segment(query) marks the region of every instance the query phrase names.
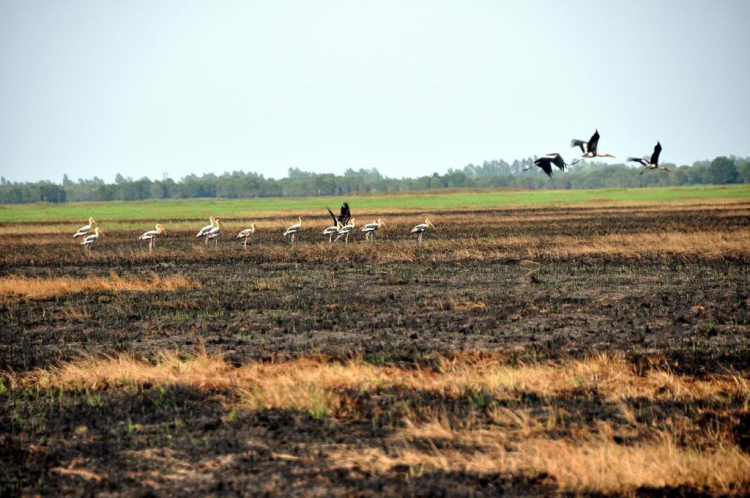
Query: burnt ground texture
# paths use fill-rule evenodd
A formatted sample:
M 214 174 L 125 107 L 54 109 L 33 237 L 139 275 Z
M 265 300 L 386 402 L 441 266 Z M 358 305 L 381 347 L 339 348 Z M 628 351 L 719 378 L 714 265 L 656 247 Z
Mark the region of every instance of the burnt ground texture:
M 358 233 L 347 245 L 330 247 L 319 231 L 327 222 L 313 219 L 292 248 L 280 234 L 290 217 L 268 218 L 245 250 L 227 234 L 214 247 L 201 244 L 190 227 L 173 229 L 152 254 L 134 239 L 144 230 L 111 230 L 88 256 L 63 231 L 37 235 L 10 223 L 0 227 L 12 234 L 1 243 L 0 277 L 17 276 L 50 279 L 94 275 L 149 279 L 178 275 L 196 285 L 178 290 L 78 292 L 41 297 L 5 295 L 0 313 L 0 371 L 7 372 L 6 379 L 85 357 L 126 353 L 150 361 L 166 350 L 188 355 L 201 348 L 238 366 L 249 362 L 278 362 L 303 357 L 364 361 L 376 365 L 429 366 L 432 359 L 465 353 L 502 355 L 509 364 L 584 358 L 595 353 L 621 354 L 635 365 L 657 356 L 675 373 L 696 376 L 750 374 L 750 254 L 743 249 L 749 244 L 750 202 L 723 206 L 697 204 L 653 207 L 583 207 L 432 213 L 437 229 L 428 233 L 421 248 L 407 231 L 424 217 L 421 213 L 396 213 L 375 244 L 367 244 Z M 377 440 L 390 430 L 386 425 L 324 421 L 290 410 L 248 411 L 232 422 L 217 395 L 179 386 L 123 392 L 116 390 L 71 395 L 15 389 L 5 381 L 0 416 L 1 491 L 10 494 L 38 491 L 44 494 L 135 493 L 180 494 L 184 492 L 208 493 L 413 494 L 494 494 L 506 491 L 530 494 L 555 492 L 555 486 L 541 477 L 434 472 L 417 475 L 397 469 L 378 475 L 354 469 L 334 470 L 324 461 L 325 442 Z M 167 465 L 178 476 L 173 454 L 183 454 L 181 462 L 204 477 L 167 486 L 164 482 L 148 485 L 117 468 Z M 97 460 L 110 478 L 50 471 L 77 461 Z M 322 457 L 299 463 L 296 456 L 318 451 Z M 731 246 L 719 253 L 708 250 L 719 239 Z M 380 402 L 364 399 L 360 409 L 367 414 Z M 148 449 L 150 458 L 138 464 L 128 459 Z M 574 399 L 562 399 L 575 410 L 588 410 Z M 450 400 L 436 399 L 424 402 L 452 406 Z M 394 392 L 388 406 L 398 404 L 400 393 Z M 92 420 L 87 429 L 80 429 L 80 420 Z M 134 432 L 132 426 L 161 428 Z M 42 414 L 38 427 L 28 426 Z M 526 398 L 528 406 L 543 402 Z M 240 227 L 242 220 L 225 220 Z

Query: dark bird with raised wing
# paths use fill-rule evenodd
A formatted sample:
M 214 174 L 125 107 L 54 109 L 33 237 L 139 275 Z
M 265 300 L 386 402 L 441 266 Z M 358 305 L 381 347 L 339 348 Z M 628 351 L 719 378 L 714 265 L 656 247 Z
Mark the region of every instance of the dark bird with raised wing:
M 651 156 L 650 160 L 644 158 L 628 157 L 628 162 L 636 162 L 640 164 L 645 168 L 639 173 L 642 174 L 648 170 L 663 170 L 672 173 L 666 166 L 659 166 L 659 158 L 662 148 L 658 141 Z
M 579 147 L 584 155 L 581 158 L 571 164 L 574 165 L 583 160 L 598 157 L 610 157 L 614 158 L 616 156 L 606 153 L 598 153 L 598 144 L 600 137 L 597 129 L 588 142 L 576 139 L 571 140 L 571 147 Z
M 537 159 L 534 164 L 542 169 L 547 175 L 547 176 L 552 177 L 552 165 L 554 165 L 563 172 L 568 165 L 559 153 L 551 153 Z M 532 168 L 528 168 L 523 171 L 527 171 Z
M 333 213 L 330 208 L 326 207 L 329 213 L 333 220 L 333 224 L 335 227 L 339 223 L 344 226 L 348 224 L 348 223 L 351 218 L 350 208 L 347 202 L 344 202 L 341 207 L 340 212 L 338 216 Z

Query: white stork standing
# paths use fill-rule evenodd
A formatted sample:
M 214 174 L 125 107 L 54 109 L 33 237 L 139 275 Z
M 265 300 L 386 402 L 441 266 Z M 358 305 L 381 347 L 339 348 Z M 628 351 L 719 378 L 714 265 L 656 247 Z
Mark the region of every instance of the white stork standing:
M 552 178 L 552 166 L 553 164 L 558 167 L 561 171 L 565 171 L 567 164 L 559 153 L 551 153 L 537 159 L 534 164 L 542 169 L 546 173 L 548 177 Z M 532 168 L 528 168 L 523 171 L 527 171 Z
M 88 221 L 90 223 L 87 225 L 83 226 L 80 228 L 78 230 L 73 236 L 73 238 L 76 238 L 81 237 L 87 234 L 96 226 L 98 226 L 98 223 L 92 218 L 94 217 L 90 217 Z
M 636 162 L 642 165 L 645 169 L 640 172 L 641 176 L 645 171 L 652 170 L 663 170 L 672 173 L 666 166 L 659 166 L 659 158 L 662 147 L 658 141 L 651 156 L 650 160 L 643 158 L 628 157 L 628 161 Z
M 206 237 L 208 234 L 215 226 L 216 224 L 215 219 L 212 215 L 209 219 L 210 220 L 210 224 L 200 229 L 196 236 L 196 238 Z M 208 239 L 206 238 L 205 241 L 206 245 L 208 243 Z
M 356 227 L 356 223 L 355 218 L 351 218 L 347 224 L 340 227 L 337 233 L 337 236 L 333 243 L 335 245 L 338 240 L 342 237 L 345 237 L 345 245 L 348 245 L 348 241 L 349 235 L 354 229 Z
M 419 235 L 418 240 L 420 246 L 422 243 L 423 234 L 429 226 L 434 229 L 435 227 L 430 220 L 426 218 L 424 223 L 419 224 L 414 227 L 410 232 L 411 234 L 418 233 Z
M 287 228 L 283 235 L 285 238 L 287 235 L 291 235 L 290 241 L 290 245 L 293 245 L 296 235 L 301 229 L 303 220 L 302 216 L 298 216 L 298 223 L 295 224 Z
M 584 155 L 581 158 L 571 164 L 574 165 L 583 160 L 598 157 L 610 157 L 614 158 L 616 156 L 606 153 L 599 153 L 597 149 L 600 136 L 597 129 L 588 142 L 583 142 L 585 141 L 575 139 L 571 140 L 571 147 L 579 147 Z
M 385 222 L 380 218 L 370 223 L 366 224 L 362 226 L 361 231 L 366 233 L 366 240 L 371 240 L 369 241 L 374 242 L 375 236 L 375 231 L 379 229 L 381 226 L 384 227 L 386 226 Z
M 256 229 L 255 223 L 251 223 L 251 227 L 246 229 L 244 229 L 237 234 L 236 239 L 238 239 L 243 238 L 244 240 L 243 247 L 246 247 L 248 239 L 251 235 L 255 233 Z
M 90 251 L 93 244 L 98 240 L 99 236 L 105 234 L 97 225 L 94 229 L 94 234 L 86 236 L 80 244 L 87 250 Z
M 332 237 L 333 235 L 338 233 L 338 232 L 341 228 L 343 226 L 340 221 L 336 221 L 336 225 L 325 228 L 321 233 L 324 235 L 329 235 L 329 245 L 333 243 Z
M 224 228 L 222 223 L 219 218 L 214 218 L 214 227 L 206 233 L 206 243 L 212 239 L 215 241 L 215 245 L 219 244 L 218 243 L 218 238 L 220 235 L 222 227 Z
M 142 234 L 139 238 L 139 240 L 149 240 L 149 252 L 152 252 L 155 242 L 156 238 L 161 235 L 166 235 L 166 230 L 162 224 L 155 224 L 155 230 L 150 230 Z

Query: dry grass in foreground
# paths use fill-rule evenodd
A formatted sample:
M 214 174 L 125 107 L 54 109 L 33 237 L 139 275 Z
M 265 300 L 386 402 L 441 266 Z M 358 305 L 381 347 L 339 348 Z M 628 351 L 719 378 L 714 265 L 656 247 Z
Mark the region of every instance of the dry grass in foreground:
M 178 275 L 162 277 L 153 272 L 146 277 L 121 278 L 116 272 L 111 271 L 108 277 L 88 276 L 81 278 L 64 277 L 44 278 L 32 278 L 20 276 L 12 276 L 0 278 L 0 300 L 7 300 L 16 297 L 43 298 L 79 292 L 126 291 L 148 291 L 163 290 L 170 291 L 196 287 L 198 284 Z
M 359 437 L 348 442 L 313 441 L 306 446 L 314 450 L 299 460 L 314 462 L 322 453 L 331 468 L 359 469 L 379 476 L 406 468 L 412 478 L 436 472 L 463 472 L 475 475 L 517 477 L 539 480 L 553 488 L 574 492 L 631 492 L 644 488 L 678 487 L 717 493 L 750 491 L 750 457 L 738 442 L 743 432 L 738 421 L 750 418 L 750 382 L 737 374 L 698 379 L 673 374 L 664 366 L 653 365 L 644 373 L 622 357 L 601 355 L 580 361 L 510 365 L 497 358 L 466 356 L 451 360 L 436 357 L 432 367 L 377 366 L 359 361 L 343 363 L 304 359 L 277 364 L 249 364 L 237 367 L 203 353 L 188 359 L 165 353 L 154 363 L 123 356 L 83 360 L 9 379 L 12 387 L 74 392 L 133 391 L 169 386 L 190 387 L 222 398 L 228 410 L 250 413 L 278 408 L 306 413 L 314 420 L 341 425 L 366 423 L 390 428 L 386 439 L 366 444 Z

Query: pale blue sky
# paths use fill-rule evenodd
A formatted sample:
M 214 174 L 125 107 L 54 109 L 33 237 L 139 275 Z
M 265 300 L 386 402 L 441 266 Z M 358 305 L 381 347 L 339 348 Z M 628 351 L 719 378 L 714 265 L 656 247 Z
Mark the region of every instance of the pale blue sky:
M 13 181 L 101 176 L 110 182 L 118 171 L 126 176 L 160 178 L 164 172 L 177 179 L 187 174 L 244 170 L 282 178 L 290 166 L 321 173 L 376 167 L 389 177 L 415 176 L 494 159 L 514 159 L 556 151 L 571 159 L 570 138 L 587 139 L 597 126 L 601 134 L 600 150 L 620 156 L 649 154 L 657 139 L 664 145 L 663 160 L 685 164 L 723 154 L 750 155 L 750 0 L 439 1 L 158 1 L 78 1 L 0 0 L 0 174 Z

